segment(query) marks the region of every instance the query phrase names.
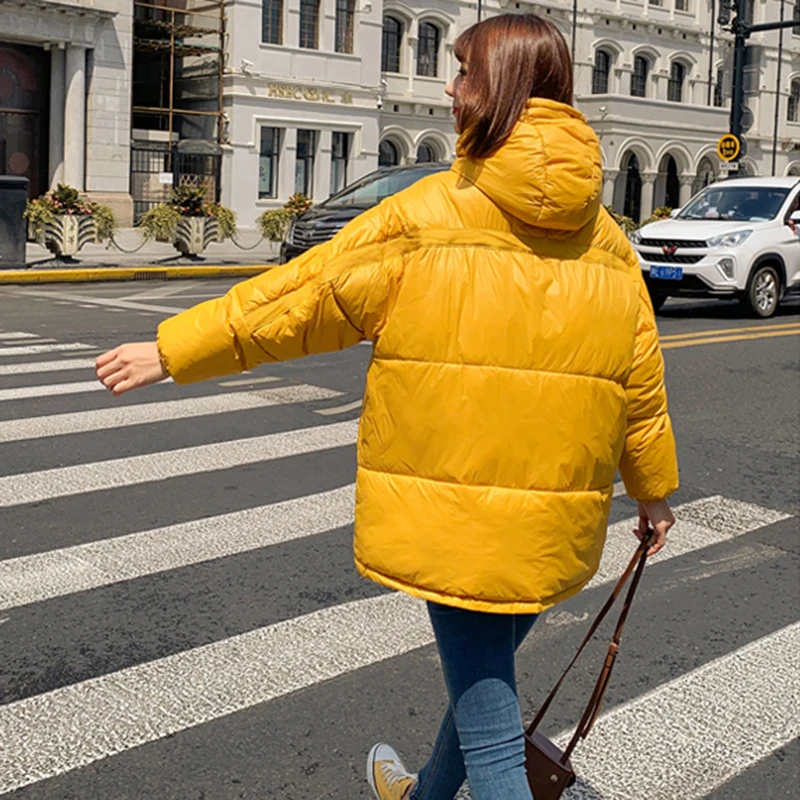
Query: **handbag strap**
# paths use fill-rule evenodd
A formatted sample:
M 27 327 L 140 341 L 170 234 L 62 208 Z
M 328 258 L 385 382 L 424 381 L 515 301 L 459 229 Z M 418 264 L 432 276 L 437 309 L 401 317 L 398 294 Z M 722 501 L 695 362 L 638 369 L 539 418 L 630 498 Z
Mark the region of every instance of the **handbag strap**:
M 635 575 L 626 596 L 600 675 L 578 726 L 569 744 L 562 754 L 561 763 L 566 763 L 579 739 L 587 736 L 599 714 L 602 703 L 619 647 L 622 631 L 645 566 L 647 554 L 654 531 L 649 527 L 647 532 L 608 599 L 592 624 L 573 658 L 549 694 L 527 730 L 527 735 L 532 735 L 539 725 L 568 674 L 620 595 L 631 574 Z

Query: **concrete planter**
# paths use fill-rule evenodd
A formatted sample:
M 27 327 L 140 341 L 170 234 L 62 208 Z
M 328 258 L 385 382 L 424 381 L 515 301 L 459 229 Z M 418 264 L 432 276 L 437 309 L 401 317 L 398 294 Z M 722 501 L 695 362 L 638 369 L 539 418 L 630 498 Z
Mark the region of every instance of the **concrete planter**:
M 43 234 L 44 246 L 58 257 L 70 258 L 76 255 L 85 244 L 96 241 L 96 227 L 94 219 L 90 216 L 64 215 L 55 216 L 54 222 L 45 225 Z
M 196 256 L 203 252 L 210 243 L 222 241 L 217 220 L 212 217 L 184 217 L 179 222 L 174 244 L 176 248 L 185 256 Z

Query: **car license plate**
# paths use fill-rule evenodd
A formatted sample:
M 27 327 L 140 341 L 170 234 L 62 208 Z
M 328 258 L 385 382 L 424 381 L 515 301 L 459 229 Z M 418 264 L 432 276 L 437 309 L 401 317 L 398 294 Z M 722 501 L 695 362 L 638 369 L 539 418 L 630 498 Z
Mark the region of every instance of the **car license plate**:
M 655 279 L 666 280 L 681 280 L 683 276 L 683 271 L 681 267 L 653 265 L 650 268 L 650 277 Z

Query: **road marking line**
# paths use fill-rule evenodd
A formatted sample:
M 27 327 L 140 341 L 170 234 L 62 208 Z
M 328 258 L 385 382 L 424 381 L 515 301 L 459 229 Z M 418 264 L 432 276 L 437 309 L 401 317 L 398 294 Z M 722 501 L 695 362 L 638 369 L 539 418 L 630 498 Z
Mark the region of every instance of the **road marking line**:
M 602 715 L 590 735 L 576 750 L 573 760 L 583 779 L 565 795 L 565 800 L 640 800 L 699 800 L 800 735 L 800 671 L 797 654 L 800 644 L 800 623 L 795 623 L 704 665 Z M 571 731 L 556 737 L 562 749 L 570 739 Z
M 0 342 L 0 345 L 5 347 L 18 349 L 25 346 L 56 343 L 58 339 L 40 337 L 36 337 L 33 339 L 24 339 L 26 340 L 17 339 Z
M 739 328 L 713 329 L 677 334 L 672 334 L 660 336 L 660 341 L 673 341 L 701 337 L 706 337 L 719 336 L 729 334 L 735 334 L 776 330 L 780 330 L 790 328 L 794 329 L 800 326 L 800 322 L 793 322 L 789 323 L 741 327 Z
M 341 488 L 295 499 L 165 527 L 51 551 L 0 561 L 0 610 L 42 601 L 216 559 L 324 533 L 353 523 L 355 495 L 355 485 L 351 484 Z
M 62 352 L 93 349 L 91 345 L 78 343 L 67 343 L 65 344 L 51 344 L 33 345 L 17 347 L 6 347 L 0 348 L 0 357 L 8 356 L 29 355 L 34 355 L 52 352 Z
M 618 482 L 613 485 L 612 497 L 617 498 L 615 497 L 626 496 L 626 490 L 623 482 Z
M 0 390 L 0 402 L 5 401 L 72 394 L 77 394 L 98 391 L 105 391 L 105 387 L 97 380 L 58 384 L 51 384 L 39 386 L 27 386 Z
M 117 405 L 107 408 L 55 415 L 48 415 L 0 422 L 0 443 L 26 440 L 121 428 L 131 426 L 243 411 L 258 408 L 329 399 L 333 396 L 330 390 L 305 384 L 288 387 L 280 387 L 255 393 L 238 392 L 131 405 Z
M 226 387 L 233 387 L 246 386 L 274 382 L 281 380 L 279 377 L 273 376 L 265 376 L 263 377 L 225 381 L 219 382 L 218 385 Z
M 331 607 L 206 645 L 11 703 L 0 707 L 0 793 L 8 792 L 187 729 L 431 644 L 433 639 L 424 603 L 401 593 L 392 593 Z M 752 653 L 773 671 L 783 673 L 778 681 L 766 680 L 759 667 L 751 673 L 759 678 L 752 691 L 748 683 L 747 702 L 775 709 L 768 725 L 780 722 L 784 731 L 798 723 L 784 720 L 793 712 L 785 694 L 787 685 L 796 694 L 797 681 L 774 654 L 786 652 L 793 661 L 797 645 L 793 632 L 786 643 L 786 629 L 754 646 L 712 663 L 719 665 L 738 663 L 746 674 Z M 651 735 L 660 742 L 665 720 L 687 732 L 693 723 L 680 717 L 698 706 L 673 707 L 683 685 L 704 693 L 702 707 L 713 700 L 716 710 L 718 692 L 708 690 L 706 675 L 716 691 L 717 668 L 712 666 L 674 681 L 649 695 L 651 703 L 665 697 L 657 724 L 648 720 Z M 602 726 L 608 735 L 623 736 L 626 744 L 615 749 L 619 759 L 626 758 L 634 740 L 629 727 L 615 722 Z M 773 741 L 754 731 L 762 715 L 758 712 L 737 717 L 742 731 Z M 732 679 L 724 683 L 733 711 L 740 707 L 741 682 Z M 614 580 L 630 556 L 632 535 L 628 534 L 624 555 L 608 570 Z M 602 762 L 606 755 L 589 760 L 590 768 L 604 776 Z M 690 551 L 704 547 L 691 535 L 683 540 Z M 641 758 L 632 761 L 640 775 Z M 721 740 L 709 736 L 709 748 Z M 763 698 L 765 687 L 776 690 Z M 644 792 L 636 797 L 657 797 Z M 623 713 L 615 709 L 607 717 Z
M 234 468 L 250 464 L 262 464 L 268 470 L 267 461 L 352 445 L 357 441 L 358 421 L 348 421 L 326 425 L 292 430 L 281 433 L 178 449 L 156 453 L 0 477 L 0 507 L 18 505 L 97 491 Z
M 42 601 L 197 563 L 321 533 L 353 523 L 354 484 L 333 491 L 132 534 L 0 561 L 0 610 Z M 778 512 L 746 504 L 732 507 L 726 498 L 712 497 L 704 500 L 702 505 L 691 503 L 676 507 L 676 515 L 681 523 L 671 536 L 670 543 L 654 560 L 666 560 L 727 541 L 786 517 Z M 637 519 L 632 517 L 610 526 L 600 568 L 588 586 L 593 587 L 616 579 L 630 556 L 635 540 L 632 531 Z M 717 527 L 698 523 L 702 519 Z
M 9 332 L 5 333 L 0 333 L 0 340 L 6 341 L 7 340 L 12 340 L 35 339 L 40 338 L 38 335 L 24 332 Z
M 51 361 L 33 362 L 18 364 L 14 364 L 0 365 L 0 376 L 30 374 L 44 373 L 57 371 L 84 370 L 95 369 L 95 359 L 66 359 L 62 361 Z
M 362 404 L 362 399 L 341 406 L 319 409 L 315 409 L 315 413 L 322 415 L 333 415 L 350 411 L 360 408 Z
M 731 336 L 699 339 L 676 342 L 668 342 L 660 346 L 663 350 L 708 344 L 725 343 L 730 342 L 755 340 L 769 338 L 800 335 L 800 326 L 796 330 L 778 331 L 771 333 L 758 334 L 754 335 Z
M 78 303 L 89 302 L 97 306 L 105 306 L 137 311 L 150 311 L 172 315 L 182 312 L 186 308 L 164 306 L 133 302 L 119 299 L 104 298 L 73 293 L 58 292 L 58 299 L 71 300 Z M 21 297 L 30 296 L 53 299 L 54 293 L 41 290 L 26 289 L 14 293 Z

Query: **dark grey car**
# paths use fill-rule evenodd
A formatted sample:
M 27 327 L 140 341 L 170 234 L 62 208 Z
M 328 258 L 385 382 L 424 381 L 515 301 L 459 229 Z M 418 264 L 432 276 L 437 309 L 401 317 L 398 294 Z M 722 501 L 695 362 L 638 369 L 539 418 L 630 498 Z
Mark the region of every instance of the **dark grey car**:
M 423 177 L 449 169 L 451 165 L 445 161 L 397 167 L 383 168 L 371 173 L 319 204 L 297 216 L 290 226 L 286 239 L 281 245 L 279 262 L 283 264 L 314 246 L 329 240 L 351 220 L 388 197 L 412 185 Z

